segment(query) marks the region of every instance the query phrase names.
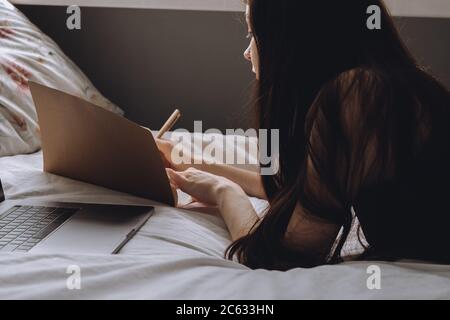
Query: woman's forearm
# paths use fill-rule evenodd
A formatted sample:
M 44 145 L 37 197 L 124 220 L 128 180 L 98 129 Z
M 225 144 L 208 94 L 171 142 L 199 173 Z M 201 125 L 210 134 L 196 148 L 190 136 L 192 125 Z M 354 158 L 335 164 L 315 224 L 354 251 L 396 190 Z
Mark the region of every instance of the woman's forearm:
M 262 199 L 267 199 L 263 186 L 260 174 L 257 172 L 246 170 L 223 164 L 210 164 L 202 163 L 197 169 L 217 175 L 224 177 L 232 181 L 237 184 L 250 196 Z
M 217 206 L 228 228 L 233 240 L 236 240 L 248 234 L 251 229 L 259 220 L 259 218 L 245 191 L 236 183 L 224 177 L 193 168 L 179 172 L 170 169 L 166 170 L 171 183 L 200 202 L 214 206 Z
M 184 171 L 191 167 L 209 173 L 227 178 L 240 186 L 248 195 L 263 199 L 267 199 L 263 186 L 261 177 L 259 172 L 255 172 L 238 168 L 224 164 L 207 163 L 203 157 L 199 159 L 195 156 L 189 164 L 181 163 L 174 163 L 172 156 L 176 146 L 174 141 L 170 141 L 159 139 L 156 140 L 159 149 L 168 163 L 166 165 L 177 171 Z M 181 150 L 175 149 L 178 153 Z
M 219 196 L 218 207 L 227 226 L 233 241 L 237 240 L 248 234 L 254 225 L 259 221 L 259 217 L 256 213 L 252 205 L 247 196 L 244 192 L 239 192 L 234 189 L 226 187 L 219 191 Z

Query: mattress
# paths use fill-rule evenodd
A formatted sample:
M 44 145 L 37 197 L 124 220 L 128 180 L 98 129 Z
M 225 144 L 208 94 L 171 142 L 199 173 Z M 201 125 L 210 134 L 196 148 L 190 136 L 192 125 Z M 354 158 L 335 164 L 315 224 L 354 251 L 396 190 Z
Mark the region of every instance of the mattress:
M 203 208 L 193 205 L 190 210 L 172 208 L 128 195 L 42 172 L 42 153 L 0 158 L 0 174 L 8 199 L 23 199 L 99 203 L 156 205 L 156 213 L 118 255 L 82 255 L 56 254 L 48 255 L 5 253 L 0 254 L 0 299 L 206 299 L 424 299 L 450 299 L 450 266 L 410 262 L 387 263 L 381 262 L 349 262 L 335 266 L 324 266 L 311 269 L 296 269 L 286 272 L 259 270 L 251 270 L 235 262 L 225 260 L 222 256 L 231 239 L 223 221 L 214 208 Z M 80 290 L 69 290 L 67 284 L 72 266 L 79 266 L 81 283 Z M 379 290 L 371 287 L 373 265 L 380 269 Z M 252 199 L 257 208 L 262 208 L 263 203 Z

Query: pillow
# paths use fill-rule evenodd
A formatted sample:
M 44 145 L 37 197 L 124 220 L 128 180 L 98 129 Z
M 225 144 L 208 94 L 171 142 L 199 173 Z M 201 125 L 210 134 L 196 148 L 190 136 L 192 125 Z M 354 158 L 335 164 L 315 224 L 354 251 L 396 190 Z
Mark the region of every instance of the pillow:
M 51 39 L 44 34 L 34 25 L 16 8 L 6 0 L 0 0 L 0 156 L 5 156 L 35 152 L 40 149 L 41 145 L 36 113 L 28 85 L 28 80 L 32 80 L 43 84 L 78 96 L 117 114 L 123 115 L 123 111 L 104 97 L 99 92 L 82 72 L 61 50 Z

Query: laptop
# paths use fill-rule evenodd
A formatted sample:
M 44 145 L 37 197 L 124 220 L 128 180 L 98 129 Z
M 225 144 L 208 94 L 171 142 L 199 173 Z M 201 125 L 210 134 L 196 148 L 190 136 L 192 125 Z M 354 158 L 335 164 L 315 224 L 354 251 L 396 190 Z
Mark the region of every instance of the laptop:
M 175 198 L 169 183 L 161 157 L 152 134 L 149 130 L 75 96 L 33 82 L 29 83 L 39 120 L 44 162 L 44 171 L 50 173 L 82 181 L 157 201 L 171 206 L 175 205 Z M 104 254 L 118 253 L 121 249 L 153 214 L 154 208 L 150 206 L 128 206 L 101 204 L 17 201 L 6 200 L 0 180 L 0 252 L 65 253 Z
M 117 254 L 127 242 L 128 242 L 153 214 L 154 208 L 149 206 L 129 206 L 50 202 L 14 201 L 6 200 L 0 179 L 0 252 L 63 253 L 102 254 Z

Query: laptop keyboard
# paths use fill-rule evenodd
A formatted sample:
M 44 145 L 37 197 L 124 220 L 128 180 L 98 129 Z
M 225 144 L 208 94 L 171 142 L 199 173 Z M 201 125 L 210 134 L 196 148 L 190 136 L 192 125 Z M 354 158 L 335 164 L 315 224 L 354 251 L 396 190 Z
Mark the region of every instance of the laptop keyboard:
M 6 212 L 0 215 L 0 252 L 27 252 L 72 216 L 72 215 L 80 209 L 74 208 L 58 208 L 30 206 L 15 206 Z

